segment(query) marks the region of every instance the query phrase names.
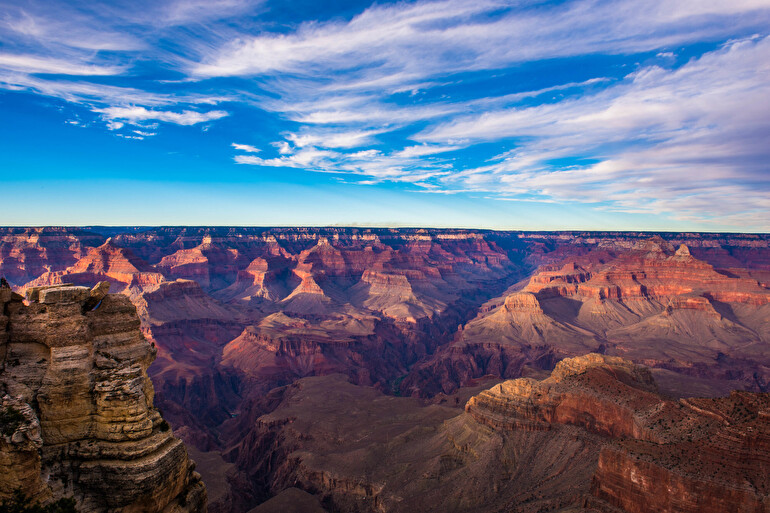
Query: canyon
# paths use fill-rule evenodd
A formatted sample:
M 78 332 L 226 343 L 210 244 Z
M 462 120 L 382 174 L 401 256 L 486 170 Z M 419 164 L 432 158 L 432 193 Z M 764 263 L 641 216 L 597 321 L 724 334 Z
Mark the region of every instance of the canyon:
M 770 236 L 759 234 L 544 232 L 416 229 L 168 227 L 160 228 L 48 228 L 0 228 L 0 273 L 17 294 L 33 291 L 27 303 L 7 300 L 18 310 L 43 308 L 35 292 L 54 298 L 53 291 L 109 283 L 111 293 L 97 310 L 77 314 L 87 319 L 110 309 L 137 310 L 131 338 L 145 340 L 158 356 L 135 362 L 153 380 L 155 395 L 145 393 L 147 422 L 160 425 L 156 407 L 190 449 L 207 484 L 209 511 L 288 511 L 288 504 L 304 504 L 307 511 L 624 511 L 718 511 L 728 499 L 746 505 L 742 511 L 767 511 L 767 486 L 758 470 L 766 469 L 767 390 L 770 371 Z M 741 454 L 738 471 L 724 460 L 728 450 Z M 666 489 L 679 490 L 694 503 L 667 494 Z M 194 470 L 182 480 L 195 487 Z

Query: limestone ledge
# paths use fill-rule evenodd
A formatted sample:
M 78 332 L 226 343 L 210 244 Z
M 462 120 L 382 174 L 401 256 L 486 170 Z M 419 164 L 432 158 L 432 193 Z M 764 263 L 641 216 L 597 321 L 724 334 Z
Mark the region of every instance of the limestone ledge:
M 142 335 L 136 309 L 124 295 L 107 295 L 109 285 L 104 281 L 92 289 L 69 285 L 35 287 L 27 290 L 27 303 L 7 288 L 0 288 L 0 388 L 3 411 L 0 442 L 0 498 L 8 497 L 17 488 L 43 502 L 69 496 L 76 498 L 80 512 L 156 513 L 206 512 L 206 490 L 181 440 L 176 438 L 153 404 L 154 391 L 146 371 L 157 351 Z

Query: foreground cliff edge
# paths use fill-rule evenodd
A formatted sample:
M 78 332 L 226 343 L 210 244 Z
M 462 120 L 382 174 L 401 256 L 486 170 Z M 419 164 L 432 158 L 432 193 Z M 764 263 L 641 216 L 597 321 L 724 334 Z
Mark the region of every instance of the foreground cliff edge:
M 206 490 L 181 440 L 174 437 L 168 424 L 153 405 L 154 390 L 146 371 L 157 351 L 143 337 L 135 307 L 126 296 L 107 294 L 108 284 L 101 283 L 93 288 L 66 286 L 43 287 L 27 290 L 28 305 L 8 287 L 0 286 L 0 458 L 0 498 L 7 498 L 18 488 L 35 500 L 43 502 L 71 496 L 77 501 L 78 510 L 86 512 L 206 512 Z

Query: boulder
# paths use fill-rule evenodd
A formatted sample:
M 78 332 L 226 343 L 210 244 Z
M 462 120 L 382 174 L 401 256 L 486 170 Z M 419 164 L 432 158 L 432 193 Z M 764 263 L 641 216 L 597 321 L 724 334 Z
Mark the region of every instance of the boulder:
M 73 283 L 62 283 L 60 284 L 39 286 L 27 287 L 26 292 L 26 299 L 31 302 L 35 302 L 39 301 L 40 292 L 48 289 L 66 287 L 73 286 Z
M 89 291 L 88 297 L 85 301 L 83 308 L 84 311 L 88 311 L 93 310 L 97 306 L 98 306 L 103 299 L 108 294 L 110 287 L 110 283 L 106 281 L 101 281 Z
M 65 286 L 61 287 L 48 288 L 40 291 L 38 301 L 42 304 L 69 303 L 75 303 L 83 301 L 88 298 L 89 290 L 87 287 L 79 286 Z

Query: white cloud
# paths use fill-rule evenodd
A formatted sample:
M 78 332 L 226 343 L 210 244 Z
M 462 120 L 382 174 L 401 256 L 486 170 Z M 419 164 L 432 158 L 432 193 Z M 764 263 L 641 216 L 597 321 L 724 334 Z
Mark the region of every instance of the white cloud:
M 145 65 L 149 63 L 171 69 L 179 66 L 184 57 L 160 48 L 158 38 L 173 40 L 182 48 L 193 36 L 175 37 L 169 32 L 175 24 L 185 21 L 199 23 L 203 20 L 240 12 L 257 2 L 236 0 L 155 2 L 143 5 L 135 2 L 85 3 L 29 0 L 21 4 L 0 1 L 0 39 L 3 43 L 0 53 L 0 89 L 30 92 L 63 100 L 101 114 L 108 129 L 115 130 L 114 120 L 129 121 L 126 117 L 137 120 L 150 115 L 167 122 L 188 125 L 222 117 L 223 110 L 200 114 L 190 109 L 189 105 L 214 104 L 227 100 L 224 96 L 186 93 L 184 86 L 175 88 L 167 87 L 160 93 L 156 83 L 143 78 L 138 80 L 131 74 L 138 59 Z M 160 114 L 146 114 L 152 109 L 163 110 Z M 109 85 L 104 83 L 107 76 L 111 77 Z M 163 106 L 172 108 L 156 109 Z
M 222 118 L 229 115 L 226 111 L 216 110 L 203 113 L 199 112 L 186 110 L 181 112 L 150 110 L 143 107 L 135 106 L 130 107 L 110 107 L 102 109 L 96 109 L 95 112 L 99 112 L 107 120 L 119 120 L 134 124 L 140 123 L 146 121 L 153 120 L 182 125 L 192 125 Z
M 171 2 L 161 3 L 158 6 L 160 17 L 156 19 L 155 24 L 170 25 L 200 24 L 206 21 L 228 18 L 239 15 L 264 3 L 262 0 L 176 0 Z
M 259 16 L 268 6 L 260 0 L 240 0 L 74 3 L 31 0 L 2 7 L 0 18 L 0 88 L 58 98 L 99 115 L 104 126 L 130 138 L 154 135 L 158 122 L 197 126 L 230 115 L 225 110 L 209 107 L 227 101 L 266 111 L 277 134 L 264 149 L 232 142 L 238 163 L 357 175 L 365 182 L 400 181 L 413 183 L 429 192 L 482 191 L 490 197 L 544 201 L 600 202 L 627 212 L 672 212 L 682 218 L 756 219 L 770 194 L 767 176 L 768 84 L 770 5 L 766 0 L 568 0 L 564 2 L 477 0 L 423 0 L 373 5 L 349 19 L 333 16 L 330 21 L 309 21 L 293 27 L 264 22 Z M 551 63 L 577 56 L 629 55 L 625 79 L 608 66 L 593 74 L 540 75 L 530 86 L 524 64 L 546 59 Z M 757 32 L 756 39 L 737 41 L 681 66 L 683 58 L 708 46 Z M 94 124 L 81 113 L 66 113 L 88 127 Z M 500 87 L 486 87 L 484 79 L 503 81 Z M 741 195 L 741 201 L 724 201 L 728 194 Z M 246 77 L 235 80 L 206 80 L 211 77 Z M 164 80 L 148 79 L 156 71 Z
M 736 41 L 672 71 L 651 65 L 593 93 L 529 107 L 509 107 L 476 114 L 449 116 L 449 121 L 425 130 L 414 138 L 424 143 L 389 152 L 368 148 L 352 153 L 321 151 L 311 145 L 325 142 L 321 135 L 287 136 L 293 147 L 286 140 L 276 144 L 285 156 L 274 159 L 235 157 L 240 163 L 362 175 L 369 178 L 358 183 L 374 184 L 385 180 L 411 182 L 427 192 L 447 194 L 469 191 L 491 193 L 493 198 L 548 202 L 571 201 L 605 204 L 607 209 L 633 213 L 670 214 L 682 219 L 767 227 L 766 213 L 770 207 L 770 184 L 765 165 L 770 159 L 766 138 L 770 126 L 770 38 Z M 490 160 L 487 165 L 458 172 L 447 159 L 430 160 L 425 157 L 458 150 L 478 142 L 495 141 L 510 137 L 521 141 L 515 149 Z M 551 166 L 551 160 L 587 159 L 597 163 Z M 486 105 L 501 106 L 507 102 L 493 97 Z M 556 90 L 586 84 L 568 84 L 547 89 Z M 724 200 L 733 197 L 741 198 L 740 202 Z M 529 98 L 539 93 L 521 95 Z
M 286 138 L 298 147 L 317 146 L 328 148 L 350 148 L 359 147 L 365 144 L 372 142 L 374 136 L 384 131 L 382 130 L 359 130 L 355 131 L 333 132 L 335 131 L 317 131 L 301 134 L 288 134 Z
M 252 153 L 257 153 L 261 151 L 261 150 L 253 146 L 244 144 L 232 143 L 231 146 L 237 150 Z
M 4 69 L 6 70 L 30 73 L 41 73 L 56 74 L 89 76 L 102 75 L 114 75 L 119 73 L 124 69 L 116 66 L 103 66 L 73 62 L 61 59 L 31 55 L 0 53 L 0 70 Z
M 739 222 L 747 226 L 767 226 L 767 220 L 759 221 L 770 206 L 770 176 L 767 172 L 770 150 L 767 140 L 770 124 L 770 38 L 739 41 L 692 61 L 674 72 L 652 66 L 630 75 L 626 81 L 595 94 L 554 104 L 500 110 L 477 115 L 460 117 L 424 132 L 416 138 L 436 143 L 463 138 L 467 143 L 513 137 L 522 141 L 514 151 L 502 154 L 490 164 L 450 176 L 445 186 L 513 195 L 528 195 L 586 202 L 608 202 L 613 208 L 627 212 L 674 213 L 678 218 Z M 570 168 L 550 166 L 549 160 L 587 158 L 598 161 L 589 165 L 576 163 Z
M 121 24 L 114 18 L 115 6 L 105 6 L 92 1 L 90 6 L 78 6 L 76 2 L 66 2 L 26 0 L 25 2 L 13 2 L 9 6 L 6 2 L 2 7 L 3 15 L 0 19 L 0 33 L 5 33 L 7 41 L 39 47 L 48 51 L 67 54 L 71 57 L 86 59 L 93 57 L 93 51 L 126 51 L 147 50 L 147 44 L 140 38 L 121 27 L 114 26 Z M 75 50 L 86 50 L 90 52 L 79 52 Z
M 289 143 L 285 141 L 280 141 L 272 144 L 276 147 L 277 147 L 280 154 L 285 155 L 289 154 L 293 152 L 293 149 Z
M 431 145 L 423 144 L 421 145 L 411 146 L 399 151 L 395 153 L 396 156 L 401 157 L 418 157 L 437 154 L 444 153 L 460 149 L 463 147 L 461 146 L 451 146 Z
M 332 160 L 340 155 L 330 151 L 319 150 L 315 148 L 302 149 L 291 155 L 269 159 L 265 159 L 250 155 L 238 155 L 233 158 L 235 162 L 241 164 L 246 164 L 263 166 L 268 167 L 280 167 L 301 168 L 316 171 L 327 171 L 332 164 Z
M 424 156 L 430 153 L 438 153 L 452 150 L 448 147 L 426 146 L 413 147 L 404 151 L 385 153 L 375 149 L 370 149 L 348 153 L 313 147 L 291 147 L 284 141 L 277 144 L 281 156 L 276 158 L 263 158 L 250 155 L 237 155 L 233 158 L 236 163 L 270 167 L 282 167 L 295 168 L 319 172 L 371 176 L 372 183 L 386 181 L 407 182 L 426 187 L 431 185 L 421 183 L 426 180 L 444 177 L 450 174 L 445 161 L 425 159 Z
M 198 76 L 254 75 L 281 72 L 312 76 L 343 71 L 333 87 L 338 89 L 355 82 L 359 89 L 369 90 L 407 83 L 422 77 L 471 69 L 493 69 L 524 61 L 600 52 L 616 54 L 639 52 L 734 33 L 740 26 L 757 27 L 770 20 L 767 3 L 762 1 L 702 0 L 679 1 L 674 4 L 667 0 L 650 0 L 643 2 L 628 0 L 603 1 L 585 0 L 546 6 L 532 0 L 521 2 L 503 15 L 490 16 L 505 6 L 494 0 L 444 0 L 428 1 L 371 7 L 348 22 L 306 23 L 290 34 L 265 34 L 255 37 L 244 36 L 213 49 L 191 71 Z
M 770 185 L 765 166 L 770 157 L 766 136 L 770 128 L 770 38 L 736 41 L 672 71 L 649 65 L 614 83 L 603 82 L 595 92 L 544 104 L 501 108 L 509 101 L 573 87 L 582 87 L 600 83 L 599 79 L 577 84 L 567 84 L 515 95 L 465 102 L 441 124 L 433 126 L 414 136 L 421 144 L 387 152 L 367 148 L 354 153 L 326 153 L 317 158 L 299 160 L 292 155 L 276 159 L 248 159 L 239 162 L 268 166 L 282 166 L 368 176 L 366 182 L 407 181 L 433 193 L 484 192 L 505 199 L 548 202 L 571 201 L 606 204 L 609 209 L 633 213 L 671 214 L 678 218 L 742 223 L 746 226 L 767 226 L 761 219 L 768 206 Z M 516 137 L 517 147 L 490 160 L 485 166 L 456 171 L 451 160 L 425 158 L 480 143 Z M 276 143 L 286 155 L 296 150 L 284 141 Z M 480 105 L 495 107 L 472 114 L 461 114 Z M 323 142 L 323 136 L 306 137 L 306 144 Z M 301 139 L 291 134 L 287 137 L 299 148 Z M 741 197 L 741 202 L 723 200 L 730 197 Z M 565 168 L 564 160 L 575 162 Z M 597 163 L 583 164 L 584 158 Z M 559 166 L 549 164 L 558 158 Z
M 31 91 L 41 95 L 62 99 L 68 102 L 90 106 L 98 104 L 102 106 L 107 105 L 141 105 L 147 107 L 167 106 L 180 104 L 211 105 L 226 101 L 232 101 L 234 97 L 221 95 L 216 96 L 184 93 L 176 94 L 151 92 L 131 87 L 109 85 L 69 80 L 50 80 L 23 73 L 0 70 L 0 88 Z

